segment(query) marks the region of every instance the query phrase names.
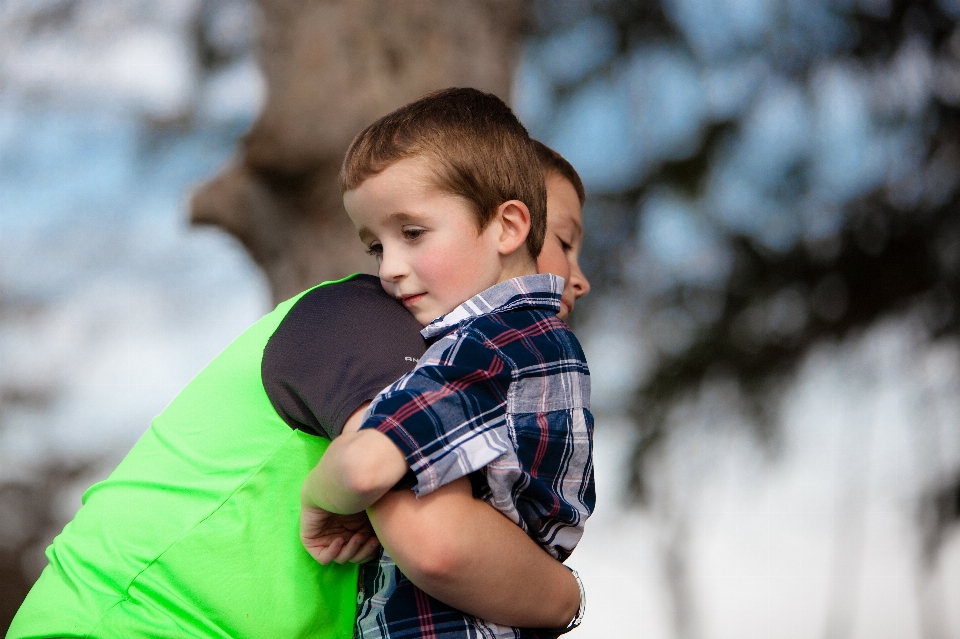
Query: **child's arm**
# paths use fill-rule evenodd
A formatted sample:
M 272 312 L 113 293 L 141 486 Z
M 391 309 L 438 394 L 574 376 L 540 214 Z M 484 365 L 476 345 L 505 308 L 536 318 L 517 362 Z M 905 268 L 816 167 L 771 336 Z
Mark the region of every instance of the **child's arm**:
M 469 479 L 461 478 L 417 499 L 411 490 L 390 491 L 367 511 L 384 547 L 406 576 L 424 592 L 462 611 L 499 624 L 521 627 L 563 628 L 575 617 L 580 605 L 579 587 L 570 570 L 547 554 L 515 524 L 484 502 L 473 498 Z
M 485 502 L 473 498 L 469 479 L 462 478 L 418 499 L 411 490 L 388 491 L 368 511 L 387 550 L 410 580 L 427 593 L 460 610 L 497 623 L 522 627 L 563 628 L 574 618 L 580 604 L 579 588 L 570 571 L 544 551 L 518 527 Z M 339 515 L 328 518 L 319 508 L 308 508 L 309 499 L 324 486 L 316 468 L 304 486 L 304 521 L 334 521 L 333 526 L 351 528 L 346 532 L 333 529 L 325 530 L 330 536 L 323 548 L 311 553 L 323 563 L 352 561 L 359 562 L 368 559 L 377 545 L 376 537 L 370 537 L 364 522 L 358 520 L 354 529 Z M 333 442 L 321 462 L 325 466 L 334 460 L 336 442 L 357 432 L 366 408 L 365 403 L 347 420 L 340 438 Z M 309 549 L 310 538 L 316 543 L 315 531 L 303 537 Z M 400 469 L 395 469 L 387 484 Z M 337 470 L 330 463 L 328 471 Z
M 379 542 L 365 512 L 348 515 L 335 514 L 314 506 L 302 504 L 300 519 L 300 536 L 303 546 L 314 559 L 321 564 L 325 565 L 335 561 L 342 564 L 346 562 L 361 563 L 371 559 L 379 546 Z
M 357 432 L 370 402 L 366 402 L 356 409 L 344 424 L 341 435 L 332 442 L 318 464 L 309 473 L 301 490 L 300 538 L 305 548 L 320 564 L 353 562 L 360 563 L 371 559 L 379 544 L 364 508 L 398 482 L 408 468 L 402 455 L 387 437 L 375 431 Z M 367 440 L 373 443 L 367 449 Z
M 388 437 L 375 430 L 347 432 L 345 428 L 343 433 L 333 441 L 317 465 L 308 475 L 301 494 L 304 507 L 315 506 L 333 513 L 350 514 L 361 512 L 374 503 L 400 481 L 407 472 L 408 466 L 403 454 Z

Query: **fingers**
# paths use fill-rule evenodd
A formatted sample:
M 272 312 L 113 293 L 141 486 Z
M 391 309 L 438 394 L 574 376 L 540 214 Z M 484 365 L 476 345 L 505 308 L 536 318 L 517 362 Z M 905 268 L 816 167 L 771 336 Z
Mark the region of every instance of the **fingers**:
M 319 564 L 326 565 L 336 560 L 344 545 L 344 540 L 339 537 L 333 539 L 329 545 L 318 547 L 320 548 L 309 549 L 310 553 Z M 343 563 L 342 561 L 337 563 Z
M 350 515 L 338 515 L 315 509 L 301 509 L 300 535 L 302 543 L 312 557 L 320 564 L 326 565 L 332 562 L 343 564 L 347 562 L 360 563 L 370 560 L 376 552 L 379 543 L 365 513 Z
M 369 539 L 369 535 L 363 532 L 358 532 L 353 534 L 347 542 L 342 547 L 335 560 L 338 563 L 342 564 L 352 560 L 357 553 Z
M 342 544 L 333 560 L 341 564 L 348 562 L 355 563 L 362 563 L 370 560 L 374 555 L 379 545 L 379 540 L 375 537 L 365 531 L 353 534 L 347 542 Z M 332 554 L 331 550 L 328 554 Z
M 375 557 L 377 550 L 380 545 L 378 538 L 374 536 L 368 539 L 367 541 L 350 561 L 357 564 L 369 561 Z

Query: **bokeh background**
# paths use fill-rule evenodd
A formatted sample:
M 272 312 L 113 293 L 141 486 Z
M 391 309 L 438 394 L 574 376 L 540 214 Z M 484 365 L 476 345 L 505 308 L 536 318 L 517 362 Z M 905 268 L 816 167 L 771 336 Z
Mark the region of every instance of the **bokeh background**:
M 589 599 L 588 618 L 571 637 L 924 639 L 960 637 L 960 157 L 960 6 L 956 0 L 495 0 L 428 2 L 263 0 L 0 0 L 0 630 L 46 562 L 42 551 L 78 508 L 83 490 L 108 473 L 180 388 L 275 301 L 346 269 L 373 268 L 345 232 L 330 177 L 350 136 L 373 118 L 433 87 L 471 83 L 507 97 L 531 132 L 572 160 L 587 184 L 583 265 L 594 286 L 572 319 L 592 367 L 596 419 L 598 510 L 570 563 L 585 577 Z

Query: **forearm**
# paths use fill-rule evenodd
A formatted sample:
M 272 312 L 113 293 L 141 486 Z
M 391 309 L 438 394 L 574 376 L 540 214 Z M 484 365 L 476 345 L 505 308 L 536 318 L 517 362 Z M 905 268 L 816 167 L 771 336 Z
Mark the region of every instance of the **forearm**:
M 418 500 L 410 490 L 391 491 L 367 511 L 382 544 L 407 577 L 428 594 L 462 611 L 496 623 L 522 627 L 564 627 L 574 618 L 580 603 L 578 586 L 570 571 L 547 554 L 519 528 L 486 503 L 473 498 L 468 479 L 460 479 Z
M 319 462 L 309 474 L 304 484 L 301 495 L 303 505 L 316 506 L 333 513 L 348 514 L 360 512 L 373 504 L 402 478 L 407 468 L 405 460 L 400 452 L 387 437 L 376 431 L 366 430 L 358 432 L 344 433 L 331 444 Z

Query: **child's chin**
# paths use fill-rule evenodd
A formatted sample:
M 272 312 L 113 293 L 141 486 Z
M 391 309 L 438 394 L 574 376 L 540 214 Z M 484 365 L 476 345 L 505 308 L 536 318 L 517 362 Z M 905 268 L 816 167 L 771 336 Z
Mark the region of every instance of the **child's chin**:
M 419 312 L 413 311 L 413 314 L 416 320 L 423 326 L 427 326 L 441 315 L 435 315 L 430 312 L 425 312 L 423 311 Z

